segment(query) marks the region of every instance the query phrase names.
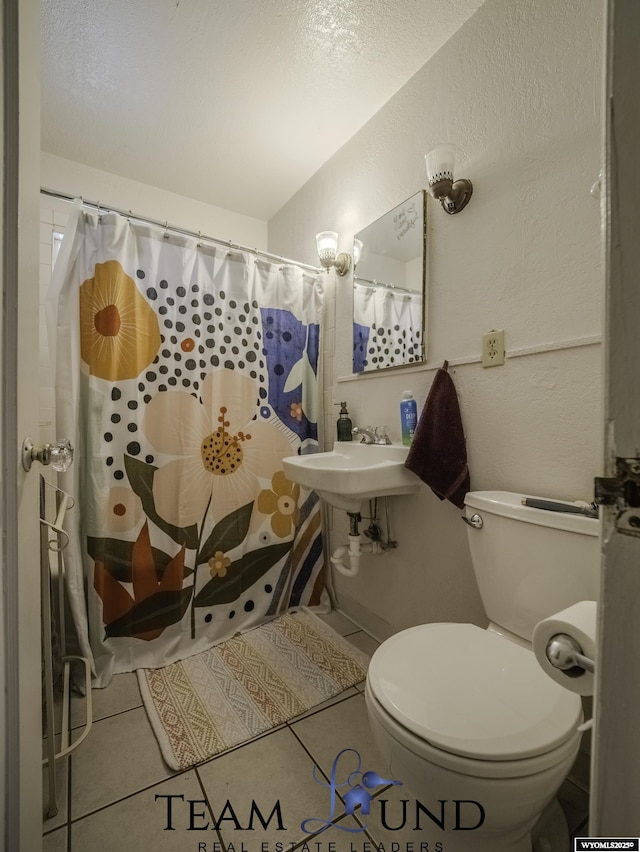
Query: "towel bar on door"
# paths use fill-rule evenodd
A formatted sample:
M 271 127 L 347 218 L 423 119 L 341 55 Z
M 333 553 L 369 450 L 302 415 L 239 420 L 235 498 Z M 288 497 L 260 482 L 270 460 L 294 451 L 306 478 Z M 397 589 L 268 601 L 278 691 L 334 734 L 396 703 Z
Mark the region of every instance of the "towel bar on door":
M 65 617 L 65 568 L 63 552 L 69 543 L 69 536 L 63 528 L 66 512 L 74 507 L 74 500 L 70 495 L 47 482 L 41 475 L 40 482 L 41 598 L 43 643 L 44 699 L 47 737 L 46 756 L 43 760 L 43 766 L 47 767 L 48 785 L 48 819 L 57 815 L 56 763 L 70 754 L 87 736 L 92 724 L 91 687 L 91 669 L 89 661 L 84 657 L 66 654 Z M 62 720 L 59 747 L 56 751 L 55 733 L 52 631 L 52 586 L 56 588 L 58 626 L 60 637 L 63 686 Z M 70 721 L 71 667 L 73 663 L 82 663 L 84 667 L 85 692 L 86 700 L 84 725 L 74 742 L 70 742 Z M 46 486 L 56 491 L 55 517 L 53 521 L 47 520 Z

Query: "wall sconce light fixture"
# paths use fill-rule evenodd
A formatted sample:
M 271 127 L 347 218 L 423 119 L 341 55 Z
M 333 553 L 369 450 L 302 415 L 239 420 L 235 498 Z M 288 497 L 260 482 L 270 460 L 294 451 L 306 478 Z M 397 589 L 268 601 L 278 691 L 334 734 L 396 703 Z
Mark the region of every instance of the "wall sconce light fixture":
M 359 261 L 362 254 L 363 246 L 363 241 L 354 238 L 353 247 L 353 264 L 355 269 Z
M 323 268 L 328 269 L 334 266 L 338 275 L 343 276 L 347 274 L 353 265 L 351 255 L 344 252 L 336 255 L 338 242 L 338 233 L 333 231 L 325 231 L 317 234 L 316 237 L 318 254 Z
M 469 202 L 473 190 L 472 183 L 466 179 L 454 179 L 455 147 L 451 144 L 443 144 L 430 151 L 425 157 L 429 191 L 432 196 L 439 200 L 446 213 L 453 214 L 460 212 Z

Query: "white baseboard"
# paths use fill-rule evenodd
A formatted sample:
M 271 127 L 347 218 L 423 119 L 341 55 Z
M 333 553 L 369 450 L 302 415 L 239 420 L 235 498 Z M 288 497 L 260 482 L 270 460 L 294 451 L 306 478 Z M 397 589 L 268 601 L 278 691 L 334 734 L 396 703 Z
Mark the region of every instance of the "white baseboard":
M 336 601 L 335 608 L 344 615 L 351 620 L 359 627 L 379 642 L 383 642 L 398 631 L 392 626 L 353 599 L 341 593 Z

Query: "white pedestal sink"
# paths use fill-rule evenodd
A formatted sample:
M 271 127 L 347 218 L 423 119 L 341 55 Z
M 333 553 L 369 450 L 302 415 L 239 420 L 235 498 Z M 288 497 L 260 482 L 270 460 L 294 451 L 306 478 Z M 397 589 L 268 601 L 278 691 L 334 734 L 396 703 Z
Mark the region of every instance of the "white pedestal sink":
M 351 442 L 337 442 L 332 451 L 283 458 L 284 472 L 289 480 L 316 491 L 323 500 L 335 507 L 353 513 L 359 512 L 363 501 L 383 496 L 403 495 L 417 493 L 422 480 L 403 466 L 409 449 L 401 444 L 382 445 Z

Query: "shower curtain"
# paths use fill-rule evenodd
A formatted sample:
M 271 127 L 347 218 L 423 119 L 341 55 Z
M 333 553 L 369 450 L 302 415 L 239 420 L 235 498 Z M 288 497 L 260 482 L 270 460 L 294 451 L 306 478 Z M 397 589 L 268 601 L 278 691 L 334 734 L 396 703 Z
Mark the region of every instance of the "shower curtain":
M 386 367 L 408 364 L 420 359 L 422 351 L 423 302 L 421 293 L 410 293 L 393 290 L 383 286 L 371 286 L 355 281 L 354 287 L 353 358 L 353 372 L 369 371 Z
M 107 685 L 112 673 L 159 666 L 190 656 L 296 605 L 326 605 L 318 497 L 285 479 L 282 457 L 318 449 L 317 385 L 323 278 L 294 265 L 265 262 L 250 253 L 215 246 L 111 213 L 91 213 L 76 204 L 56 263 L 49 300 L 49 326 L 56 367 L 56 410 L 58 434 L 72 439 L 77 457 L 61 486 L 78 497 L 67 568 L 71 606 L 83 654 L 93 661 L 97 685 Z

